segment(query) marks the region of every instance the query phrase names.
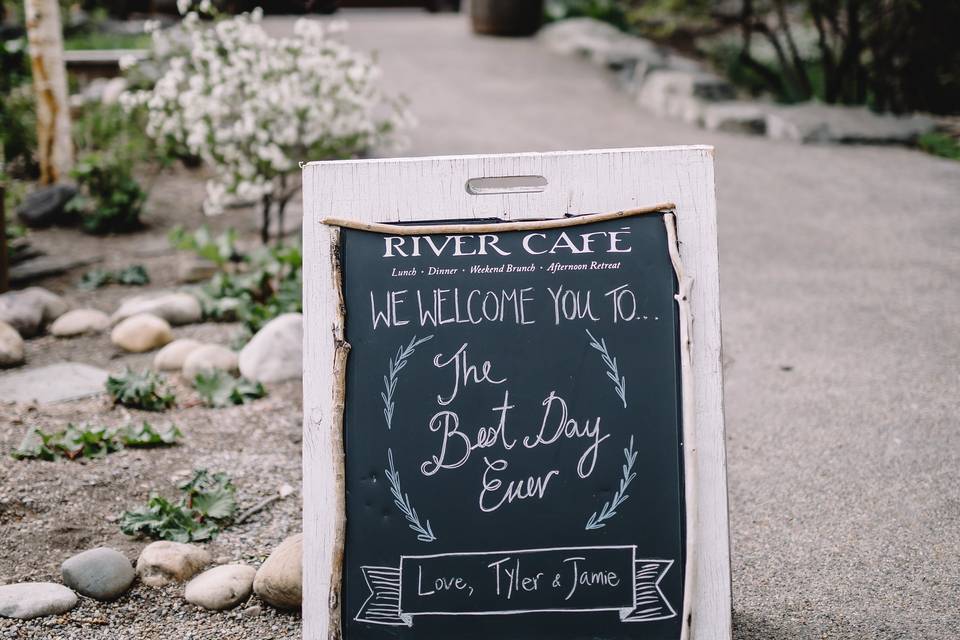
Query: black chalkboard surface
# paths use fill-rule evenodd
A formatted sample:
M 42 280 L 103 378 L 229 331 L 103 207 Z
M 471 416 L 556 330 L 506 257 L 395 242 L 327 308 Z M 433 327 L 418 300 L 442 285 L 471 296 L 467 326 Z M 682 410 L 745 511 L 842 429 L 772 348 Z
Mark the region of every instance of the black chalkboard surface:
M 484 233 L 395 235 L 343 228 L 340 245 L 348 343 L 344 424 L 347 521 L 343 575 L 343 627 L 346 640 L 409 639 L 674 639 L 680 636 L 685 540 L 677 279 L 670 258 L 663 212 L 564 227 Z

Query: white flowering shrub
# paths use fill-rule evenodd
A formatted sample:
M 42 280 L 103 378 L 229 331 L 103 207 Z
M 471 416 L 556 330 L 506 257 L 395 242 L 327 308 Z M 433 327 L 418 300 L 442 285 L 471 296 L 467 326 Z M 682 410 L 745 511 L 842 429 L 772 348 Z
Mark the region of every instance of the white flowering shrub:
M 153 31 L 154 50 L 163 62 L 163 71 L 151 90 L 128 93 L 123 100 L 129 108 L 145 107 L 147 114 L 146 134 L 168 146 L 202 158 L 214 170 L 215 177 L 208 182 L 204 210 L 209 214 L 219 213 L 231 201 L 260 202 L 264 212 L 263 235 L 266 241 L 271 206 L 275 204 L 280 217 L 288 199 L 299 189 L 299 161 L 355 157 L 373 147 L 399 143 L 398 134 L 410 123 L 410 116 L 401 101 L 389 98 L 378 88 L 379 69 L 371 58 L 350 49 L 336 36 L 343 28 L 341 23 L 301 19 L 296 23 L 293 37 L 272 37 L 262 28 L 260 10 L 214 22 L 202 22 L 195 11 L 187 13 L 179 30 Z

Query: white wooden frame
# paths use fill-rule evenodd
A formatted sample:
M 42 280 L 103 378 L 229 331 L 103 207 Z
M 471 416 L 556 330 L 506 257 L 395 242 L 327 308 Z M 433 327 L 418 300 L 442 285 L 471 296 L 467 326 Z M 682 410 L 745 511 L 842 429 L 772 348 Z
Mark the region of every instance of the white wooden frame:
M 341 636 L 339 613 L 343 534 L 342 396 L 335 384 L 346 361 L 346 349 L 342 342 L 342 299 L 333 278 L 339 278 L 330 250 L 338 230 L 321 222 L 327 218 L 347 219 L 362 223 L 487 218 L 510 220 L 555 218 L 570 214 L 611 212 L 665 202 L 674 202 L 681 264 L 690 287 L 689 300 L 693 398 L 685 398 L 685 405 L 693 408 L 694 447 L 687 446 L 686 458 L 693 461 L 695 514 L 690 523 L 696 544 L 688 559 L 696 576 L 688 602 L 690 635 L 695 640 L 730 640 L 731 613 L 727 503 L 722 395 L 718 272 L 713 148 L 696 146 L 569 152 L 393 159 L 310 163 L 303 166 L 304 216 L 304 436 L 303 440 L 304 554 L 303 638 L 339 640 Z M 473 177 L 544 175 L 548 184 L 542 192 L 473 195 L 466 191 L 466 182 Z

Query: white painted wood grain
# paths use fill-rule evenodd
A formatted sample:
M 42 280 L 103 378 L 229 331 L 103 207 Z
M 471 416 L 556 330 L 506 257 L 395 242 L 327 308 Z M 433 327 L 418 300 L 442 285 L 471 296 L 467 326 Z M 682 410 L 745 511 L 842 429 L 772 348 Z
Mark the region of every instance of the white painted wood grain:
M 331 278 L 330 228 L 320 222 L 325 218 L 347 218 L 364 222 L 430 221 L 489 218 L 516 220 L 624 210 L 662 202 L 675 202 L 681 261 L 691 281 L 690 306 L 696 444 L 697 548 L 693 557 L 697 577 L 692 604 L 691 638 L 695 640 L 730 640 L 731 614 L 726 474 L 724 447 L 716 214 L 712 147 L 694 146 L 569 152 L 415 158 L 309 163 L 303 169 L 304 199 L 304 417 L 303 459 L 304 475 L 304 638 L 338 640 L 339 624 L 330 624 L 328 612 L 335 543 L 335 515 L 343 502 L 334 472 L 338 465 L 330 434 L 334 400 L 333 372 L 337 305 Z M 542 174 L 549 183 L 540 193 L 471 195 L 464 188 L 469 178 Z

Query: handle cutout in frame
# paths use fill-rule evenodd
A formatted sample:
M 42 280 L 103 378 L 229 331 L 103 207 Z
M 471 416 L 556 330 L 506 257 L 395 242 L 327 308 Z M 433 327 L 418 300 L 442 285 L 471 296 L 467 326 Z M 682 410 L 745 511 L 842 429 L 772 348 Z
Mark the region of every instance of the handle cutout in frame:
M 520 175 L 516 176 L 497 176 L 473 178 L 466 180 L 466 191 L 472 195 L 486 195 L 542 192 L 546 189 L 547 181 L 545 177 L 538 175 Z

